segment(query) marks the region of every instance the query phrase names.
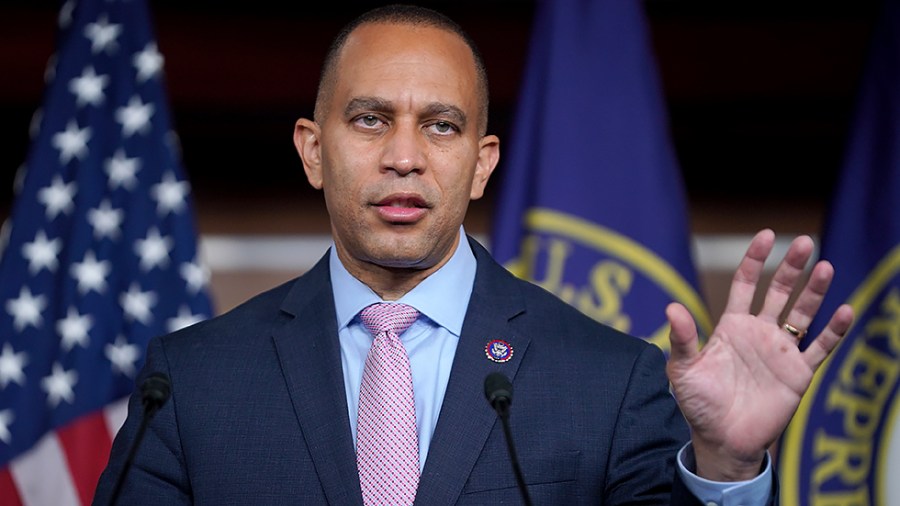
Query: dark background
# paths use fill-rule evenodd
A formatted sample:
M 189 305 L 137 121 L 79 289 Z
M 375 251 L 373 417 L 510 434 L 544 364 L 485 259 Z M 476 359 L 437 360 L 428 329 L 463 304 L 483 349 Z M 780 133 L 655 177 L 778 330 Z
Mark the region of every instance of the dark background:
M 817 232 L 843 153 L 858 86 L 879 1 L 857 1 L 834 4 L 815 2 L 687 2 L 668 0 L 643 1 L 669 112 L 672 136 L 690 197 L 692 225 L 700 233 L 743 233 L 761 226 L 780 226 L 796 232 Z M 245 2 L 150 0 L 154 26 L 165 61 L 166 80 L 175 126 L 181 138 L 184 164 L 193 185 L 202 232 L 327 231 L 320 196 L 307 185 L 291 141 L 294 120 L 311 113 L 320 63 L 328 42 L 341 25 L 363 9 L 384 2 L 329 2 L 326 6 L 297 1 L 255 0 Z M 2 0 L 0 14 L 0 212 L 5 217 L 11 201 L 13 176 L 27 154 L 29 120 L 42 99 L 44 67 L 54 48 L 57 2 Z M 421 1 L 448 14 L 470 32 L 483 51 L 491 81 L 490 131 L 507 140 L 526 56 L 534 7 L 533 0 Z M 485 199 L 475 206 L 468 226 L 483 233 L 489 225 L 489 210 L 496 190 L 502 183 L 503 160 Z

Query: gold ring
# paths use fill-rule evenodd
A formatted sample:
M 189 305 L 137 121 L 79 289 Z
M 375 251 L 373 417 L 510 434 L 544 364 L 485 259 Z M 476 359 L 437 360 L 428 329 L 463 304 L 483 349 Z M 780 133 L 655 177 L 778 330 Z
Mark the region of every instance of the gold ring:
M 806 332 L 805 330 L 801 330 L 794 326 L 786 322 L 782 324 L 782 328 L 787 332 L 796 338 L 801 340 L 805 336 Z

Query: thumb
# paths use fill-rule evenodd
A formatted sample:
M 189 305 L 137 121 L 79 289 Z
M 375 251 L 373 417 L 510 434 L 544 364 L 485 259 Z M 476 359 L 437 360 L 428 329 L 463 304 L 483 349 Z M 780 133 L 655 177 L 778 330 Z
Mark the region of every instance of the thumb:
M 672 366 L 681 366 L 691 362 L 699 353 L 699 338 L 695 321 L 685 306 L 676 302 L 672 302 L 666 308 L 665 313 L 670 325 L 670 332 L 669 336 L 671 347 L 669 360 Z

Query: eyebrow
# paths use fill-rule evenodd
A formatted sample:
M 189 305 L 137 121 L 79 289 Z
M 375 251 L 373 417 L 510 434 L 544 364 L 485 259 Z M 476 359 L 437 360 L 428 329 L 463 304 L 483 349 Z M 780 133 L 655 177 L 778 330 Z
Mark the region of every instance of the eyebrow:
M 344 116 L 348 118 L 364 111 L 369 111 L 383 113 L 390 113 L 395 109 L 391 101 L 376 97 L 357 97 L 350 100 L 344 110 Z M 427 105 L 419 116 L 424 117 L 443 117 L 456 124 L 460 129 L 464 129 L 467 123 L 467 116 L 459 107 L 441 102 L 432 102 Z
M 390 101 L 374 97 L 358 97 L 350 100 L 344 110 L 344 117 L 351 117 L 363 111 L 386 112 L 390 112 L 393 108 Z
M 448 119 L 457 125 L 461 130 L 465 129 L 467 122 L 467 116 L 461 109 L 453 105 L 436 102 L 435 103 L 431 103 L 426 107 L 423 115 L 426 117 L 443 117 Z

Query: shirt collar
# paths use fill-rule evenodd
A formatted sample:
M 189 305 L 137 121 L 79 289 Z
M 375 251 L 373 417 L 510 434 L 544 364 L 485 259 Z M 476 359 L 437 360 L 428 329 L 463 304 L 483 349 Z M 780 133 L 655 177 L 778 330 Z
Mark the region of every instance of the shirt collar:
M 462 225 L 460 231 L 460 239 L 453 255 L 446 264 L 426 278 L 398 301 L 412 306 L 440 326 L 445 328 L 456 336 L 460 335 L 466 311 L 474 284 L 474 280 L 477 267 L 475 258 Z M 338 258 L 334 244 L 330 250 L 329 264 L 339 331 L 348 325 L 361 310 L 372 303 L 384 302 L 374 291 L 349 273 Z

